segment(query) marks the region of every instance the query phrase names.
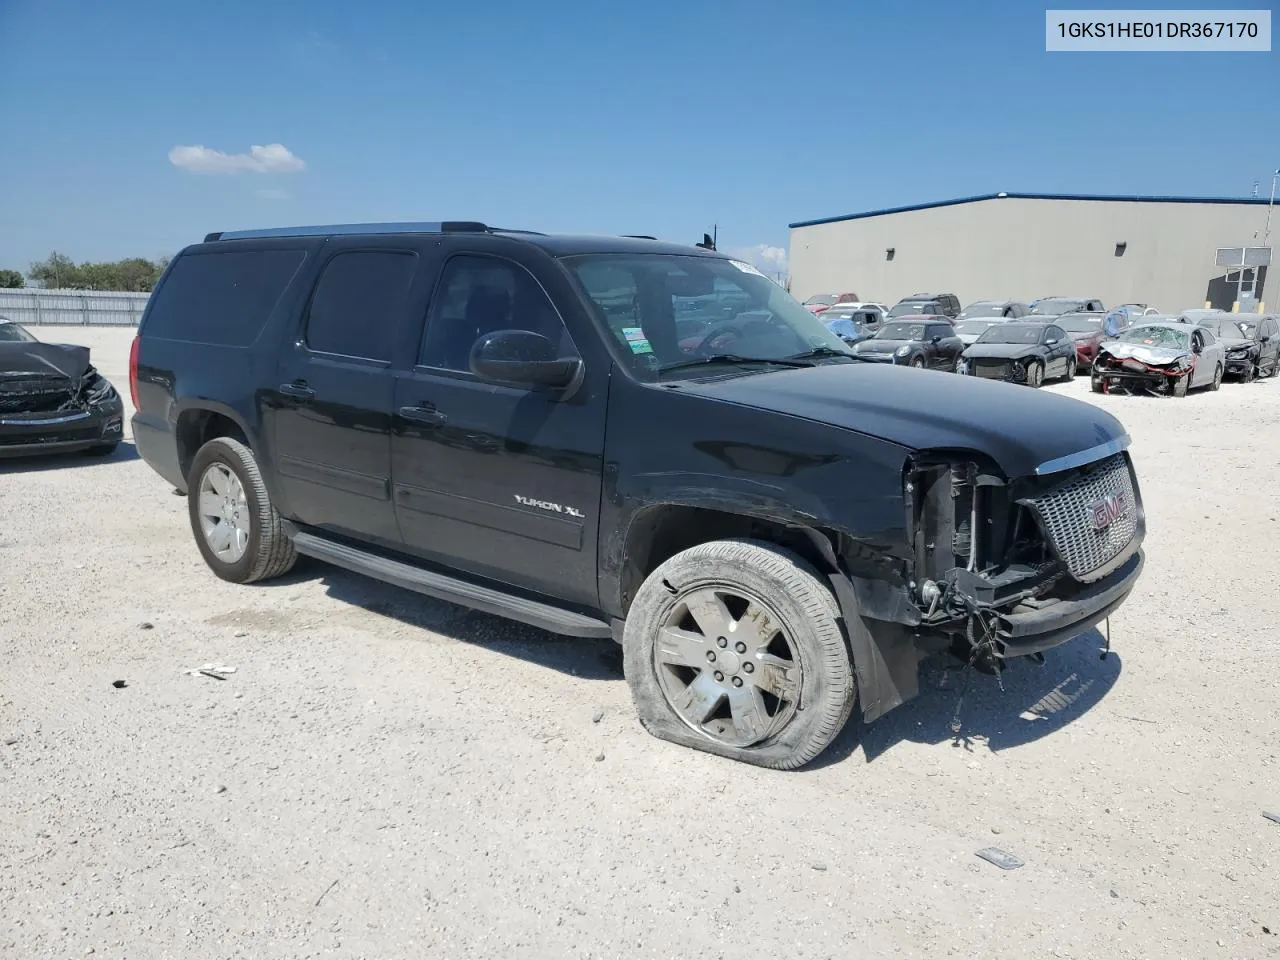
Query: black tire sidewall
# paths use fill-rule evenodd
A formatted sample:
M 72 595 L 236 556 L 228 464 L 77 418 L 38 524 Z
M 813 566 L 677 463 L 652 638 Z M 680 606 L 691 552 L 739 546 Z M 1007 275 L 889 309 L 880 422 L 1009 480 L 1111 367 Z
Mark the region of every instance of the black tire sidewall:
M 242 444 L 227 438 L 215 438 L 202 446 L 193 459 L 188 475 L 188 509 L 191 528 L 198 547 L 207 564 L 218 577 L 232 582 L 243 583 L 251 579 L 260 551 L 264 512 L 270 510 L 270 503 L 260 502 L 255 495 L 255 486 L 243 462 L 241 450 L 248 451 Z M 199 512 L 199 485 L 204 472 L 214 463 L 223 464 L 235 474 L 243 489 L 250 514 L 249 540 L 242 556 L 233 564 L 219 559 L 209 546 L 200 525 Z
M 835 600 L 816 570 L 792 553 L 759 541 L 735 540 L 716 542 L 743 544 L 785 556 L 812 582 L 808 586 L 825 593 L 808 606 L 755 565 L 743 563 L 734 567 L 733 580 L 715 572 L 712 558 L 689 561 L 689 550 L 658 567 L 640 588 L 629 611 L 624 632 L 624 672 L 643 726 L 657 737 L 724 757 L 774 769 L 795 769 L 818 755 L 843 728 L 856 700 L 853 671 Z M 802 668 L 800 708 L 784 729 L 764 742 L 746 748 L 723 744 L 688 726 L 668 703 L 652 662 L 659 628 L 678 601 L 688 591 L 713 584 L 736 585 L 770 603 L 784 624 Z M 843 655 L 843 669 L 830 672 L 821 633 L 828 642 L 839 642 Z M 831 711 L 823 705 L 844 710 L 828 736 L 822 733 Z M 673 596 L 663 585 L 666 578 L 680 591 Z

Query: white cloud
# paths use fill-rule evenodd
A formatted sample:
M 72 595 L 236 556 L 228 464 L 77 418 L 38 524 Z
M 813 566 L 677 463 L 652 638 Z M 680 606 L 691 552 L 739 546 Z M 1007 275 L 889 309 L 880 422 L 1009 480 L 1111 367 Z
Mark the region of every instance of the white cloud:
M 731 255 L 751 264 L 770 277 L 774 277 L 779 274 L 786 274 L 788 261 L 787 252 L 784 248 L 765 244 L 759 244 L 744 248 L 738 248 L 727 251 Z
M 260 198 L 269 200 L 282 201 L 291 199 L 291 194 L 284 190 L 273 188 L 256 189 L 255 194 Z
M 232 174 L 242 172 L 271 173 L 293 173 L 305 169 L 306 163 L 280 143 L 265 145 L 252 145 L 247 153 L 230 154 L 200 145 L 176 145 L 169 151 L 169 160 L 174 165 L 195 174 Z

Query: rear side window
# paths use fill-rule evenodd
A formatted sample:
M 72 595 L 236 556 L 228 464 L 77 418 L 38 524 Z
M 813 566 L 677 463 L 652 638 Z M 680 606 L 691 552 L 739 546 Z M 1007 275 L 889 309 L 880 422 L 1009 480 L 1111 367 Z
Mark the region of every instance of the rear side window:
M 159 291 L 154 295 L 144 326 L 146 335 L 169 339 L 233 346 L 247 346 L 255 340 L 306 257 L 303 250 L 259 250 L 255 251 L 196 253 L 182 256 L 173 264 Z
M 325 264 L 313 293 L 306 326 L 306 344 L 313 351 L 380 361 L 390 361 L 398 325 L 417 266 L 417 255 L 407 251 L 353 251 L 337 254 Z

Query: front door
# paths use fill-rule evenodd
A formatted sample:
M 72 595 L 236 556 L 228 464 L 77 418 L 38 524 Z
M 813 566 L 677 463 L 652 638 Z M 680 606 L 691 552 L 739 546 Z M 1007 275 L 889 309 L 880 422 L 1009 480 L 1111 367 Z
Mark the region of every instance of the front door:
M 535 254 L 501 246 L 504 254 L 477 251 L 478 242 L 456 240 L 433 293 L 415 366 L 397 375 L 394 391 L 396 417 L 391 449 L 394 501 L 406 551 L 482 576 L 592 607 L 598 602 L 596 544 L 601 491 L 608 369 L 588 363 L 584 380 L 571 392 L 512 386 L 482 380 L 469 370 L 469 350 L 480 335 L 502 329 L 528 329 L 549 337 L 561 357 L 581 356 L 546 288 L 564 279 L 545 275 L 550 269 Z
M 411 241 L 388 242 L 361 238 L 341 238 L 327 242 L 316 283 L 297 329 L 283 348 L 277 374 L 278 383 L 270 399 L 277 474 L 289 518 L 336 533 L 397 543 L 400 535 L 391 498 L 391 432 L 395 382 L 390 366 L 398 331 L 411 302 L 410 293 L 421 263 Z

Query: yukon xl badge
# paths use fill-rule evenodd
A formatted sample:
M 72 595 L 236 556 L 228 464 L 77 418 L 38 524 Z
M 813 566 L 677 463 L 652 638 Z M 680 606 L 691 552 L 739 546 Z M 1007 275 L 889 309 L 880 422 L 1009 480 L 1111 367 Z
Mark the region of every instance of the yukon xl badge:
M 1090 505 L 1095 530 L 1100 531 L 1104 530 L 1116 520 L 1128 513 L 1129 505 L 1127 496 L 1123 493 L 1118 493 L 1101 498 Z
M 514 498 L 522 505 L 535 507 L 546 511 L 559 513 L 576 518 L 583 518 L 584 514 L 573 507 L 536 499 L 516 494 Z

